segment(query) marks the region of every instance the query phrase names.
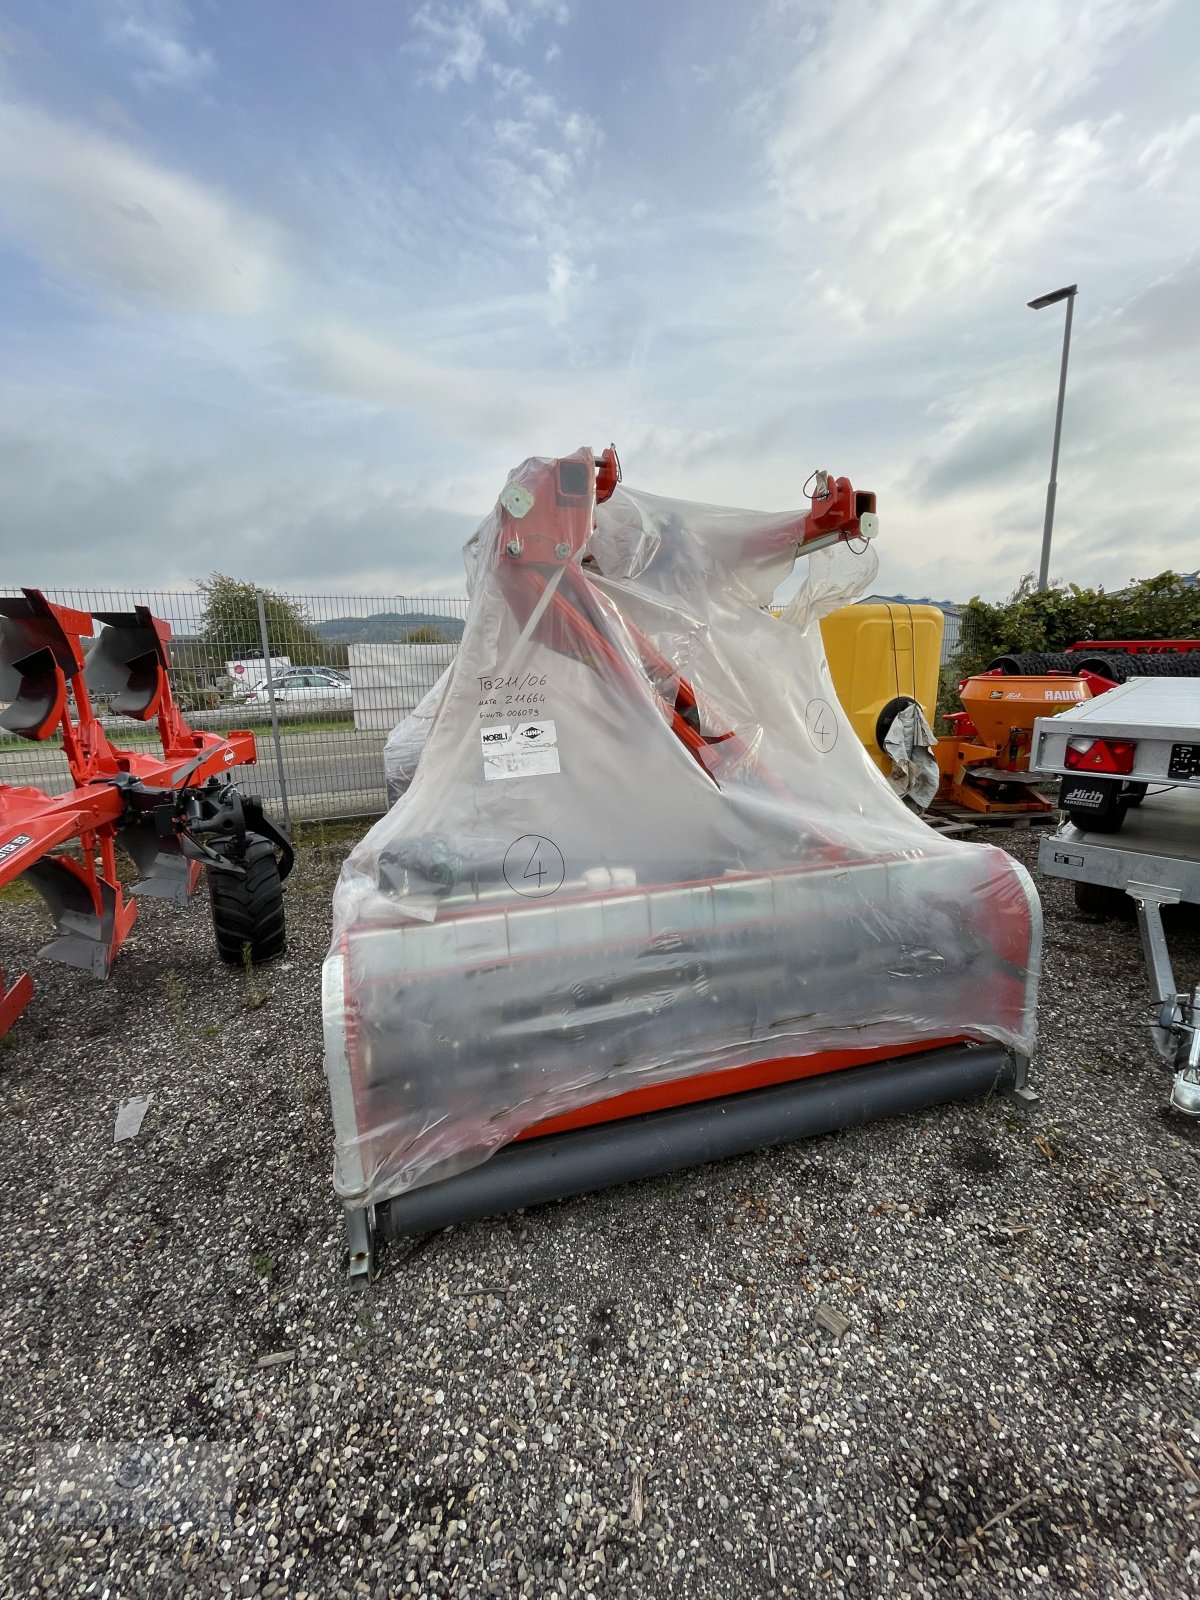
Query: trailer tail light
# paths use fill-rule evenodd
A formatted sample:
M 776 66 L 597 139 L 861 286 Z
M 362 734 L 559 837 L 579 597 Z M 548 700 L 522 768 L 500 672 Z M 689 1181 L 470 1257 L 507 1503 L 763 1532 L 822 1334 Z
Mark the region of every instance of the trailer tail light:
M 1127 774 L 1133 770 L 1136 751 L 1136 742 L 1122 740 L 1077 738 L 1068 740 L 1066 750 L 1066 766 L 1071 769 L 1095 773 L 1118 775 Z

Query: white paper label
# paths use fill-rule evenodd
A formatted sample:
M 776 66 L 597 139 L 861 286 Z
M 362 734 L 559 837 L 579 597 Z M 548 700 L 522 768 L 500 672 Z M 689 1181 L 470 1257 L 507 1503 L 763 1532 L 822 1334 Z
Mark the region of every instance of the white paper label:
M 556 747 L 510 750 L 504 752 L 493 750 L 484 757 L 484 776 L 487 781 L 517 777 L 552 774 L 560 771 L 559 753 Z
M 485 779 L 490 781 L 505 778 L 551 774 L 561 771 L 557 747 L 556 726 L 554 720 L 534 720 L 515 724 L 497 724 L 481 729 Z

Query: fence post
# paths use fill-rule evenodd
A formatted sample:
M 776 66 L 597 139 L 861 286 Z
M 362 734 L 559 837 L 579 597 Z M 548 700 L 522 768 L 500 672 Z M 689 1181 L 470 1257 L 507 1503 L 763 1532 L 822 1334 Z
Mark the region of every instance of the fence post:
M 270 644 L 262 589 L 256 588 L 256 598 L 271 716 L 281 803 L 285 828 L 290 834 L 291 828 L 290 811 L 285 777 L 273 676 Z

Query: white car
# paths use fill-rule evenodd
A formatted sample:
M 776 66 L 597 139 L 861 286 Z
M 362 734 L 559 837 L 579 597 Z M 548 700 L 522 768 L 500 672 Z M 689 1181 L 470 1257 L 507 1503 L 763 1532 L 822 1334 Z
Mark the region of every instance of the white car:
M 274 680 L 275 701 L 278 705 L 349 707 L 352 702 L 351 684 L 347 676 L 333 669 L 317 668 L 293 668 L 280 673 Z M 253 689 L 250 699 L 261 704 L 270 704 L 270 692 L 265 678 Z

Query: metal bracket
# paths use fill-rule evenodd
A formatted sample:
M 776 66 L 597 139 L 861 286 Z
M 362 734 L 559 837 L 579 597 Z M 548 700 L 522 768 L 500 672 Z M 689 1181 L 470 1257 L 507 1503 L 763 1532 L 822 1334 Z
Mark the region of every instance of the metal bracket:
M 1014 1053 L 1012 1057 L 1014 1068 L 1014 1078 L 1012 1086 L 1006 1091 L 1007 1097 L 1015 1101 L 1024 1109 L 1032 1110 L 1041 1104 L 1041 1096 L 1029 1086 L 1028 1081 L 1030 1062 L 1027 1056 Z
M 345 1208 L 345 1217 L 349 1255 L 347 1274 L 349 1284 L 353 1287 L 368 1287 L 375 1277 L 375 1220 L 373 1207 Z

